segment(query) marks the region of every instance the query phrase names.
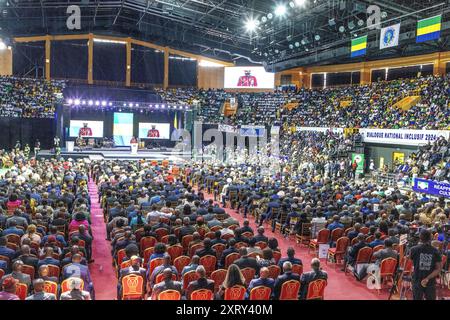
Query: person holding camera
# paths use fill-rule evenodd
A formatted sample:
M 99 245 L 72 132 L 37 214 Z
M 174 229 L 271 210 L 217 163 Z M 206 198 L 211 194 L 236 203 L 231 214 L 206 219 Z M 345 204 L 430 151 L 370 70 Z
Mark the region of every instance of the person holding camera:
M 411 248 L 409 256 L 413 262 L 414 270 L 412 277 L 412 281 L 413 299 L 416 300 L 436 300 L 436 278 L 440 273 L 442 267 L 441 263 L 442 259 L 440 252 L 430 244 L 432 236 L 430 231 L 424 229 L 420 231 L 419 239 L 420 239 L 419 244 Z

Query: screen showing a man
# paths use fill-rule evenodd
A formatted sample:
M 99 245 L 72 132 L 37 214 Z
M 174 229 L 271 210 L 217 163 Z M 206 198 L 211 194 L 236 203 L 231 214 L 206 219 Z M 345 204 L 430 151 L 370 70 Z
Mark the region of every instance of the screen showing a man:
M 151 129 L 148 130 L 147 137 L 150 138 L 158 138 L 160 137 L 160 133 L 158 129 L 156 129 L 156 125 L 152 125 Z
M 93 134 L 92 130 L 89 126 L 88 128 L 88 123 L 83 123 L 83 127 L 79 129 L 79 136 L 84 137 L 91 137 Z

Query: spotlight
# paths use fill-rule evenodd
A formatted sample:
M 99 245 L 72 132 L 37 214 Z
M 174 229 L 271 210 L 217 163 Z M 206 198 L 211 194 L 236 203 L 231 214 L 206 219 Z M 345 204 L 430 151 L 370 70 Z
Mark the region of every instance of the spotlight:
M 315 40 L 318 41 L 321 39 L 320 35 L 315 35 Z
M 124 103 L 123 105 L 125 108 L 126 104 L 126 103 Z
M 266 16 L 263 16 L 261 19 L 262 24 L 263 23 L 266 23 L 267 21 L 268 20 Z
M 106 106 L 107 104 L 107 102 L 106 101 L 102 101 L 101 104 L 102 106 Z
M 360 21 L 359 19 L 357 23 L 359 27 L 362 27 L 364 25 L 364 21 L 360 19 Z
M 81 103 L 82 105 L 86 105 L 86 101 L 84 100 L 82 100 Z
M 306 2 L 306 0 L 295 0 L 295 5 L 299 6 L 303 6 Z
M 255 31 L 257 27 L 257 25 L 255 21 L 256 20 L 250 19 L 245 22 L 245 27 L 247 31 L 251 33 Z
M 164 103 L 162 106 L 161 104 L 161 109 L 164 109 L 165 107 Z
M 185 109 L 188 110 L 190 108 L 187 106 L 185 106 Z
M 133 107 L 133 103 L 129 103 L 129 107 Z
M 91 100 L 89 100 L 88 103 L 88 105 L 92 106 L 93 105 L 93 101 Z
M 381 13 L 381 17 L 384 19 L 387 18 L 388 14 L 386 11 L 384 11 Z
M 159 105 L 157 103 L 155 106 L 156 109 L 159 109 Z
M 100 105 L 100 101 L 95 101 L 95 105 L 98 106 Z
M 295 47 L 298 47 L 296 48 L 300 47 L 300 43 L 299 42 L 295 42 Z
M 107 105 L 112 106 L 112 102 L 108 102 L 110 103 Z
M 275 49 L 275 53 L 278 54 L 279 52 L 279 50 L 277 49 Z
M 80 100 L 79 99 L 75 99 L 74 102 L 75 105 L 80 105 Z
M 267 16 L 267 17 L 270 21 L 273 17 L 273 14 L 271 13 L 270 12 Z
M 122 112 L 122 109 L 120 107 L 118 111 L 121 112 Z
M 289 1 L 289 5 L 292 9 L 293 8 L 295 7 L 295 3 L 291 1 L 290 3 Z
M 143 113 L 145 111 L 142 109 L 141 108 L 140 113 Z
M 351 30 L 353 30 L 355 27 L 355 23 L 352 21 L 351 20 L 348 24 L 348 28 Z
M 151 104 L 148 106 L 151 108 L 154 106 Z
M 279 17 L 280 17 L 284 16 L 287 12 L 287 9 L 285 5 L 283 4 L 279 4 L 275 9 L 275 15 Z
M 68 99 L 67 102 L 70 106 L 73 102 L 73 100 L 72 99 Z
M 293 50 L 292 49 L 295 47 L 291 44 L 289 44 L 289 49 Z
M 344 33 L 345 31 L 345 27 L 344 26 L 340 26 L 339 28 L 339 32 Z

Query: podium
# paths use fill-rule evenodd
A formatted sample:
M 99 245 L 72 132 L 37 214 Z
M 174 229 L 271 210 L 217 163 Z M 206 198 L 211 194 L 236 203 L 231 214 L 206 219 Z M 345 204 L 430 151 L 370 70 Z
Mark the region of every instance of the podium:
M 133 155 L 137 155 L 138 151 L 138 143 L 131 143 L 131 154 Z
M 73 152 L 74 150 L 74 141 L 66 141 L 66 148 L 68 152 Z

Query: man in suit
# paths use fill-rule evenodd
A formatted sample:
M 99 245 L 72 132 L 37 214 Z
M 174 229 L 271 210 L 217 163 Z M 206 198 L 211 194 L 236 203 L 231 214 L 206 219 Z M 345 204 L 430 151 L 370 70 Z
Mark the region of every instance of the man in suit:
M 60 266 L 60 261 L 54 258 L 53 259 L 53 255 L 54 251 L 52 247 L 46 247 L 45 250 L 45 257 L 42 259 L 38 261 L 38 267 L 45 264 L 46 265 L 51 265 Z
M 35 279 L 33 282 L 34 294 L 26 298 L 26 300 L 56 300 L 56 298 L 55 294 L 45 292 L 44 289 L 45 282 L 44 280 L 39 278 L 40 279 Z
M 344 258 L 344 269 L 340 270 L 345 272 L 345 267 L 348 263 L 348 265 L 355 266 L 354 265 L 356 261 L 359 250 L 367 246 L 366 242 L 365 241 L 365 236 L 363 233 L 359 233 L 357 237 L 358 241 L 356 244 L 349 248 L 347 253 Z
M 212 247 L 212 245 L 211 241 L 209 238 L 205 238 L 203 241 L 203 248 L 199 249 L 195 252 L 195 255 L 199 256 L 201 259 L 203 256 L 210 255 L 216 257 L 216 251 L 210 247 Z
M 259 266 L 256 259 L 247 255 L 247 248 L 242 246 L 239 250 L 240 258 L 234 261 L 234 265 L 235 264 L 241 269 L 247 268 L 247 267 L 255 269 L 257 275 L 258 273 L 259 275 Z
M 327 280 L 328 276 L 326 272 L 321 270 L 320 265 L 320 260 L 317 258 L 313 258 L 311 262 L 311 265 L 312 271 L 304 273 L 302 275 L 300 279 L 301 284 L 300 291 L 300 299 L 306 299 L 308 291 L 308 287 L 311 282 L 315 280 L 322 279 Z
M 26 265 L 34 267 L 35 273 L 37 273 L 39 259 L 36 257 L 32 255 L 31 256 L 30 247 L 27 245 L 22 245 L 21 250 L 21 255 L 16 259 L 19 260 L 20 260 Z
M 285 282 L 292 280 L 299 281 L 300 283 L 300 275 L 297 274 L 292 272 L 292 263 L 289 261 L 285 261 L 282 266 L 283 268 L 283 274 L 278 276 L 279 277 L 275 280 L 274 287 L 273 296 L 275 300 L 278 300 L 280 296 L 282 287 Z
M 279 262 L 278 261 L 278 266 L 281 268 L 283 268 L 284 263 L 288 260 L 291 264 L 302 265 L 302 260 L 298 258 L 295 257 L 295 251 L 293 247 L 289 247 L 287 250 L 287 257 L 285 258 L 281 258 Z
M 28 291 L 32 290 L 31 289 L 31 279 L 30 275 L 23 273 L 22 270 L 24 263 L 20 260 L 16 260 L 12 265 L 12 271 L 11 273 L 6 275 L 2 278 L 0 282 L 0 286 L 1 286 L 3 282 L 7 277 L 11 276 L 15 279 L 16 279 L 21 283 L 26 284 L 28 287 Z
M 362 266 L 357 278 L 361 280 L 365 278 L 367 274 L 372 274 L 379 279 L 379 275 L 380 267 L 382 261 L 387 258 L 392 258 L 396 259 L 398 264 L 399 255 L 393 248 L 393 242 L 389 239 L 385 239 L 384 244 L 385 248 L 378 251 L 373 254 L 373 257 L 376 259 L 374 263 L 370 264 L 366 264 Z
M 172 278 L 173 273 L 171 268 L 167 268 L 163 270 L 164 280 L 153 287 L 152 293 L 151 300 L 157 300 L 159 294 L 164 291 L 167 290 L 175 290 L 181 293 L 182 289 L 182 283 L 178 281 L 173 281 Z
M 207 279 L 206 275 L 206 271 L 204 267 L 205 266 L 199 265 L 196 269 L 196 273 L 198 277 L 198 279 L 194 281 L 190 282 L 186 290 L 186 299 L 190 301 L 192 292 L 197 291 L 195 290 L 205 289 L 209 290 L 214 293 L 214 281 L 212 280 Z
M 236 241 L 234 238 L 230 238 L 228 241 L 228 245 L 227 247 L 222 253 L 219 263 L 219 267 L 223 268 L 224 266 L 225 268 L 225 261 L 227 256 L 232 253 L 238 253 L 238 251 L 235 247 Z
M 10 262 L 12 261 L 16 254 L 16 253 L 14 250 L 7 247 L 7 238 L 5 237 L 0 237 L 0 255 L 4 256 L 9 258 Z
M 183 227 L 181 227 L 179 236 L 179 240 L 182 241 L 182 238 L 186 235 L 190 235 L 197 231 L 196 230 L 194 226 L 190 224 L 190 220 L 189 217 L 184 217 L 183 220 Z
M 268 276 L 270 276 L 270 274 L 269 269 L 266 267 L 262 267 L 264 268 L 261 268 L 259 273 L 260 277 L 256 279 L 252 279 L 247 290 L 246 297 L 247 300 L 250 296 L 250 293 L 252 289 L 256 287 L 261 286 L 267 287 L 271 289 L 271 296 L 274 290 L 274 280 Z
M 268 237 L 264 235 L 265 230 L 263 226 L 261 226 L 257 228 L 257 235 L 254 236 L 256 242 L 262 242 L 260 241 L 267 243 L 268 241 Z

